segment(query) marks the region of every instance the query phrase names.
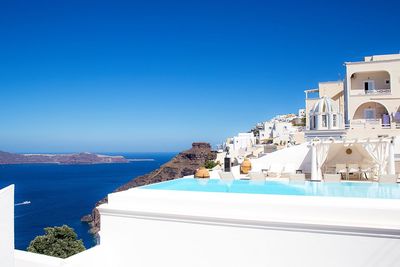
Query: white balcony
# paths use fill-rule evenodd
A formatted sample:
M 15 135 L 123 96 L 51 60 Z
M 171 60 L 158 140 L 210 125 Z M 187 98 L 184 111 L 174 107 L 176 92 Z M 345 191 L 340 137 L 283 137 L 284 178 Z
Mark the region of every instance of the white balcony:
M 382 119 L 353 119 L 350 124 L 346 124 L 345 127 L 347 129 L 391 129 L 391 124 L 386 124 L 382 123 Z
M 386 89 L 388 88 L 384 89 L 375 89 L 371 90 L 359 89 L 353 89 L 350 91 L 350 95 L 353 96 L 357 96 L 374 95 L 389 95 L 391 94 L 391 90 L 390 88 Z
M 375 71 L 363 72 L 358 72 L 351 74 L 350 79 L 350 83 L 348 88 L 350 88 L 350 95 L 353 96 L 378 95 L 386 95 L 391 94 L 391 80 L 390 73 L 385 70 L 379 70 Z

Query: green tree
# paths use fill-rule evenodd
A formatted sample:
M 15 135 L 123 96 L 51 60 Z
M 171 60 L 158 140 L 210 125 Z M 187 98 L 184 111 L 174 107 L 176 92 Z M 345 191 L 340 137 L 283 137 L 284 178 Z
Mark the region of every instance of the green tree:
M 77 235 L 74 231 L 74 229 L 67 226 L 68 225 L 64 225 L 60 227 L 50 227 L 44 228 L 45 234 L 46 235 L 38 236 L 33 240 L 31 241 L 29 247 L 26 249 L 30 252 L 36 253 L 62 258 L 66 258 L 85 250 L 82 240 L 77 240 Z

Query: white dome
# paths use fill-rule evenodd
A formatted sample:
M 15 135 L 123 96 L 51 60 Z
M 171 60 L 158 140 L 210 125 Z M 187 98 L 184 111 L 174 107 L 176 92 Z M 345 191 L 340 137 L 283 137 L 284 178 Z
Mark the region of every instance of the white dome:
M 337 110 L 337 109 L 333 103 L 332 99 L 328 97 L 322 97 L 316 102 L 311 110 L 311 113 L 338 113 Z
M 343 115 L 339 112 L 335 104 L 331 98 L 327 97 L 323 97 L 318 100 L 310 111 L 309 116 L 309 130 L 322 130 L 343 129 Z

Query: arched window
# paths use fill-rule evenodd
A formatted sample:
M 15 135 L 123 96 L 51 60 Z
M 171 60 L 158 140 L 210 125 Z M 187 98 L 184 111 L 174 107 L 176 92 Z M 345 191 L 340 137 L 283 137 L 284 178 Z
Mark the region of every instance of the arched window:
M 322 115 L 322 127 L 327 127 L 327 115 Z
M 313 128 L 316 129 L 317 127 L 316 119 L 317 119 L 316 115 L 314 115 L 313 118 Z

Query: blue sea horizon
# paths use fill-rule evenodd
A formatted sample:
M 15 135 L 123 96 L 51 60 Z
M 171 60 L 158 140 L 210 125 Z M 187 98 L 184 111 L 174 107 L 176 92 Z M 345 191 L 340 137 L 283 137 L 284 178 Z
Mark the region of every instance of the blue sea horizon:
M 154 159 L 150 161 L 132 161 L 120 164 L 65 165 L 53 164 L 30 164 L 0 165 L 0 188 L 10 185 L 15 183 L 15 245 L 17 249 L 25 250 L 33 238 L 44 233 L 43 228 L 51 226 L 59 226 L 65 224 L 75 229 L 78 238 L 82 239 L 87 249 L 95 245 L 95 239 L 89 232 L 89 224 L 79 221 L 83 216 L 91 213 L 95 203 L 120 186 L 136 177 L 150 172 L 170 160 L 177 153 L 163 152 L 156 153 L 150 152 L 143 153 L 100 153 L 108 155 L 121 155 L 129 159 Z

